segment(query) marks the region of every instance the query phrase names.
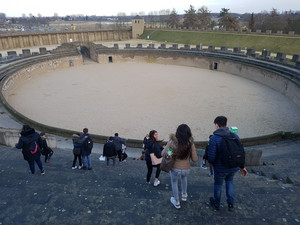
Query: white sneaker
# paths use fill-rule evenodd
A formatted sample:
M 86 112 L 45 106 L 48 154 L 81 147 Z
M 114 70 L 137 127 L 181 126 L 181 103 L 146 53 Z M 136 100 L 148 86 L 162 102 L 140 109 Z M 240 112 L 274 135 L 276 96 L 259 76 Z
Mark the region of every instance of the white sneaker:
M 171 197 L 170 200 L 171 203 L 173 204 L 175 208 L 180 209 L 181 208 L 180 203 L 176 201 L 174 197 Z
M 83 166 L 78 166 L 78 169 L 81 169 L 82 167 Z
M 159 179 L 156 183 L 156 181 L 154 181 L 154 186 L 158 186 L 160 183 Z
M 71 168 L 73 169 L 73 170 L 77 168 L 77 166 Z

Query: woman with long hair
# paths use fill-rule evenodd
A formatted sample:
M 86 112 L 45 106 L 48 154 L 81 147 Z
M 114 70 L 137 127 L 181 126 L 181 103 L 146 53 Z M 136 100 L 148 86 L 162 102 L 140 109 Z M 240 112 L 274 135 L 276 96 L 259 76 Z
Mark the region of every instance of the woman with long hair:
M 148 141 L 145 142 L 145 150 L 146 148 L 145 158 L 148 171 L 147 172 L 147 183 L 150 184 L 150 180 L 153 168 L 154 167 L 156 167 L 156 171 L 154 183 L 154 186 L 158 186 L 160 183 L 159 178 L 158 180 L 160 173 L 160 164 L 154 165 L 153 166 L 152 161 L 150 155 L 152 152 L 158 158 L 162 158 L 161 153 L 161 152 L 163 148 L 160 144 L 161 141 L 159 141 L 158 136 L 158 132 L 155 130 L 151 130 L 149 133 L 149 137 Z
M 181 207 L 179 197 L 178 181 L 180 178 L 181 184 L 181 201 L 187 201 L 187 176 L 190 172 L 190 160 L 197 163 L 198 158 L 193 140 L 191 131 L 188 125 L 182 124 L 178 126 L 175 136 L 174 134 L 170 134 L 170 139 L 163 151 L 161 155 L 167 154 L 171 155 L 173 161 L 174 159 L 174 164 L 172 168 L 169 173 L 171 178 L 171 183 L 173 195 L 170 199 L 171 203 L 173 204 L 175 208 L 179 209 Z

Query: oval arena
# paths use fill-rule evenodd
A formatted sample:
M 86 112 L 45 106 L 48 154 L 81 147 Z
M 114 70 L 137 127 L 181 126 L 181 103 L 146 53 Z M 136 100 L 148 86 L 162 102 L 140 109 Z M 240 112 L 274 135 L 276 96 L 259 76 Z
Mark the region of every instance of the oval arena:
M 191 128 L 196 141 L 207 141 L 209 136 L 214 130 L 213 119 L 220 114 L 228 117 L 229 126 L 238 126 L 240 137 L 245 139 L 273 134 L 280 131 L 291 132 L 300 130 L 300 99 L 299 84 L 289 77 L 292 73 L 297 73 L 297 69 L 285 70 L 289 73 L 282 74 L 279 67 L 237 55 L 208 52 L 190 49 L 156 48 L 152 45 L 133 47 L 126 45 L 124 49 L 115 46 L 111 48 L 91 43 L 74 43 L 63 46 L 61 52 L 71 52 L 68 56 L 54 50 L 50 57 L 29 65 L 25 64 L 2 80 L 2 97 L 10 111 L 23 121 L 27 121 L 50 132 L 54 129 L 55 133 L 81 131 L 83 127 L 88 127 L 91 133 L 98 135 L 103 142 L 106 137 L 118 132 L 122 136 L 133 140 L 142 140 L 146 133 L 155 128 L 160 133 L 160 138 L 166 140 L 169 133 L 174 132 L 179 123 L 187 123 Z M 83 59 L 78 50 L 84 55 L 88 56 L 93 60 Z

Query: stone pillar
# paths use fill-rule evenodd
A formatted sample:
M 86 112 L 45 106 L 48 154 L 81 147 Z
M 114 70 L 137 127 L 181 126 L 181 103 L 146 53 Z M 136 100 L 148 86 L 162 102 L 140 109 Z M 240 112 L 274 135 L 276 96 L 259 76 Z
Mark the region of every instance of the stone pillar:
M 190 45 L 185 44 L 183 48 L 185 50 L 190 50 Z
M 294 54 L 292 60 L 294 62 L 300 61 L 300 55 L 298 54 Z
M 8 51 L 7 54 L 8 56 L 13 57 L 17 56 L 17 55 L 16 51 Z
M 153 49 L 154 49 L 154 44 L 148 44 L 150 45 L 146 48 Z
M 138 48 L 143 48 L 142 44 L 138 44 L 137 47 Z
M 208 46 L 208 51 L 212 52 L 213 51 L 215 50 L 215 46 Z
M 221 51 L 227 51 L 229 49 L 225 46 L 221 46 Z
M 44 47 L 40 47 L 39 50 L 40 54 L 46 54 L 47 52 L 46 48 Z
M 114 44 L 114 49 L 119 49 L 119 48 L 118 44 Z
M 262 52 L 262 57 L 264 58 L 269 57 L 271 53 L 270 50 L 268 50 L 264 49 Z
M 178 44 L 173 44 L 172 47 L 174 49 L 178 49 Z
M 295 31 L 289 31 L 288 35 L 290 36 L 294 36 L 295 35 Z
M 279 61 L 282 63 L 287 63 L 287 59 L 285 58 L 279 58 Z
M 283 31 L 277 31 L 278 36 L 279 35 L 282 35 L 283 33 Z
M 160 48 L 162 49 L 166 49 L 166 44 L 161 44 Z
M 262 30 L 258 29 L 257 28 L 256 33 L 261 33 L 261 31 Z
M 283 52 L 278 52 L 276 58 L 277 59 L 283 59 L 281 58 L 285 59 L 286 58 L 286 54 Z
M 272 30 L 266 30 L 266 34 L 271 34 L 272 32 Z
M 22 54 L 25 56 L 30 56 L 31 54 L 31 53 L 30 49 L 22 49 Z
M 234 48 L 233 52 L 236 53 L 237 53 L 241 52 L 241 48 L 239 47 L 234 47 Z
M 196 45 L 196 50 L 202 50 L 202 46 L 200 45 Z
M 130 48 L 130 44 L 128 42 L 126 45 L 125 43 L 125 48 Z
M 296 67 L 299 68 L 300 68 L 300 61 L 297 61 L 296 63 Z
M 255 53 L 255 49 L 251 48 L 248 48 L 247 51 L 246 55 L 249 56 L 250 56 Z

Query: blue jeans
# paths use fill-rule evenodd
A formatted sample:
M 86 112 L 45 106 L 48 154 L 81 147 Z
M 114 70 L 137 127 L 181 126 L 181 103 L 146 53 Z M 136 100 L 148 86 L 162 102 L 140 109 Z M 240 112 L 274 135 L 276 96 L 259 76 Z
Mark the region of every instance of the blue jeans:
M 83 167 L 86 167 L 88 164 L 88 168 L 92 168 L 91 163 L 91 155 L 82 155 L 82 159 Z M 86 159 L 84 158 L 87 158 L 87 162 L 86 164 Z
M 224 173 L 215 172 L 214 177 L 214 201 L 216 206 L 219 207 L 220 207 L 221 198 L 223 181 L 225 180 L 226 188 L 227 205 L 228 204 L 234 204 L 234 189 L 233 178 L 236 172 Z
M 41 172 L 44 170 L 42 164 L 41 159 L 40 161 L 40 157 L 39 159 L 35 159 L 34 161 L 28 161 L 29 167 L 31 171 L 32 174 L 36 173 L 35 172 L 35 162 L 36 162 Z
M 171 178 L 171 182 L 173 195 L 176 200 L 179 200 L 178 182 L 179 178 L 181 181 L 181 185 L 182 193 L 187 194 L 187 176 L 190 172 L 190 169 L 186 170 L 183 170 L 172 168 L 170 172 L 169 173 Z

